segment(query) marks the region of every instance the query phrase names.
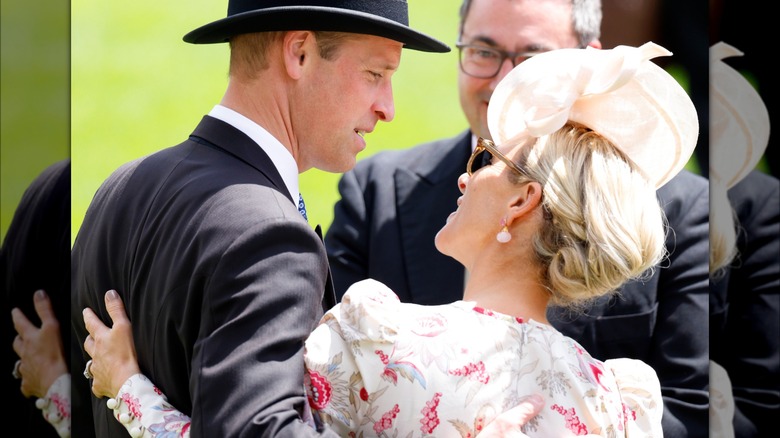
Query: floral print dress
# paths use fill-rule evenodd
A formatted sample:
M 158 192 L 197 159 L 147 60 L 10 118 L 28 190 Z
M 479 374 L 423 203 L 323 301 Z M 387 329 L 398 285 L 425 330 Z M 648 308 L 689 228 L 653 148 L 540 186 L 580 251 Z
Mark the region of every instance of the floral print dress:
M 548 325 L 486 310 L 464 300 L 441 306 L 424 306 L 402 302 L 383 284 L 370 279 L 353 284 L 340 303 L 327 312 L 306 342 L 306 366 L 305 387 L 314 417 L 303 418 L 313 424 L 323 422 L 344 437 L 474 437 L 497 415 L 517 405 L 524 396 L 539 392 L 545 399 L 545 408 L 523 428 L 528 437 L 560 437 L 590 435 L 613 437 L 660 437 L 663 406 L 659 381 L 654 371 L 645 362 L 629 359 L 595 360 L 580 345 Z M 120 391 L 114 414 L 133 436 L 188 436 L 189 419 L 167 403 L 164 396 L 142 375 L 131 376 Z
M 580 345 L 548 325 L 479 308 L 474 303 L 461 301 L 442 306 L 425 306 L 403 303 L 384 285 L 370 279 L 354 284 L 338 305 L 328 312 L 306 343 L 307 389 L 311 406 L 329 426 L 344 436 L 357 437 L 473 437 L 495 416 L 517 405 L 522 397 L 538 392 L 546 399 L 545 409 L 523 429 L 531 437 L 556 437 L 592 434 L 606 436 L 661 437 L 662 399 L 656 372 L 639 360 L 620 359 L 603 362 L 593 359 Z

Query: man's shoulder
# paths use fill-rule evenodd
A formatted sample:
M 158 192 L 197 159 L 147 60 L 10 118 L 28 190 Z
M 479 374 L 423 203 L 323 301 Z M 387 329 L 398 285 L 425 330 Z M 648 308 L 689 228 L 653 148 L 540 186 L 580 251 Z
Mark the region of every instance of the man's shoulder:
M 172 159 L 175 154 L 176 147 L 167 147 L 167 148 L 139 157 L 135 158 L 120 165 L 110 173 L 100 185 L 97 192 L 98 195 L 103 192 L 110 191 L 125 190 L 128 184 L 133 180 L 137 184 L 141 183 L 148 184 L 164 174 L 161 170 L 166 162 L 173 163 Z M 135 175 L 141 175 L 143 176 L 134 178 Z

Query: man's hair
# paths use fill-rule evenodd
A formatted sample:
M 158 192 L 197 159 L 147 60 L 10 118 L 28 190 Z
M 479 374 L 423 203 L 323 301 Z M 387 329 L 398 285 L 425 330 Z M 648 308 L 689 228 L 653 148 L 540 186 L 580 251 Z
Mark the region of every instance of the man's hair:
M 602 11 L 601 0 L 571 0 L 572 6 L 572 22 L 575 33 L 579 41 L 580 48 L 584 48 L 591 42 L 600 38 L 600 29 L 602 18 Z M 459 35 L 462 35 L 463 27 L 473 0 L 464 0 L 460 9 L 460 14 Z
M 267 69 L 270 65 L 268 58 L 268 50 L 270 46 L 284 35 L 285 31 L 272 31 L 241 34 L 230 39 L 230 76 L 236 75 L 247 78 L 254 78 L 257 72 Z M 323 59 L 332 60 L 336 58 L 343 41 L 356 36 L 355 34 L 339 32 L 312 31 L 317 42 L 319 54 Z

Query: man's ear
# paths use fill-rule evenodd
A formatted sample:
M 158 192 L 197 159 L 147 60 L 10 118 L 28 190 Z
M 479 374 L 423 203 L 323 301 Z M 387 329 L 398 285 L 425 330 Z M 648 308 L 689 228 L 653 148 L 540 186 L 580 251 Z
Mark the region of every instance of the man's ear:
M 533 212 L 542 203 L 542 188 L 540 183 L 533 181 L 519 186 L 517 191 L 512 199 L 506 220 L 508 224 L 517 219 L 519 219 Z
M 293 78 L 297 79 L 302 76 L 303 68 L 309 57 L 314 54 L 313 50 L 316 50 L 316 42 L 313 33 L 309 31 L 288 31 L 283 38 L 283 55 L 286 72 Z

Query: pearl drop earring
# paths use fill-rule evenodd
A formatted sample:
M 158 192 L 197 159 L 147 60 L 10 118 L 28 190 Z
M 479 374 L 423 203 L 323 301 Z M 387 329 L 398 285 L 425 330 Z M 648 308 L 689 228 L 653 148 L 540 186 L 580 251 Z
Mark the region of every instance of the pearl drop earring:
M 506 224 L 506 219 L 504 218 L 501 222 L 502 228 L 501 230 L 496 236 L 497 241 L 501 243 L 505 243 L 509 242 L 512 238 L 512 236 L 510 233 Z

